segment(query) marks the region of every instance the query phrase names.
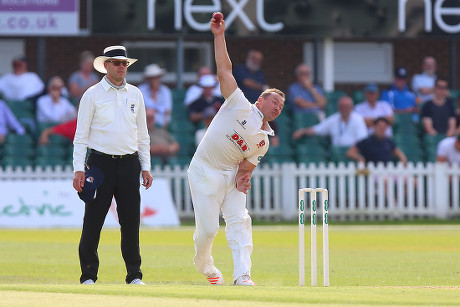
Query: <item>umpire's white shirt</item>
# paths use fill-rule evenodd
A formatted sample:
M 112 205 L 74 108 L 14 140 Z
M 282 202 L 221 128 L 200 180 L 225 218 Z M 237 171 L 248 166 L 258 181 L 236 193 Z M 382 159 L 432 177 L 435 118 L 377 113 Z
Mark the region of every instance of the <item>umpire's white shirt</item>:
M 150 170 L 150 140 L 147 128 L 146 121 L 145 107 L 142 94 L 138 88 L 130 84 L 126 83 L 125 87 L 121 89 L 115 89 L 106 81 L 104 76 L 101 81 L 87 90 L 82 96 L 79 107 L 76 131 L 74 141 L 74 162 L 73 160 L 74 171 L 84 171 L 84 165 L 86 153 L 88 147 L 107 154 L 120 155 L 131 154 L 138 151 L 142 170 Z
M 252 164 L 257 165 L 260 161 L 267 151 L 269 146 L 268 135 L 273 135 L 273 131 L 268 124 L 262 130 L 263 118 L 263 114 L 255 105 L 250 103 L 238 87 L 225 101 L 211 123 L 197 149 L 193 159 L 196 159 L 218 170 L 231 170 L 238 166 L 245 158 Z

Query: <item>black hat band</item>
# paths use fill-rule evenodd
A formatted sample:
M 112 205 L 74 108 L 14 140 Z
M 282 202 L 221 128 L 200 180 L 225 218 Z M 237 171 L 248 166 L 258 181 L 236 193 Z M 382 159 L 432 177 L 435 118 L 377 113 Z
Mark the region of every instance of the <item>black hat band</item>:
M 125 50 L 121 49 L 113 49 L 115 50 L 111 50 L 105 53 L 104 56 L 109 57 L 113 57 L 120 56 L 127 57 L 127 54 Z

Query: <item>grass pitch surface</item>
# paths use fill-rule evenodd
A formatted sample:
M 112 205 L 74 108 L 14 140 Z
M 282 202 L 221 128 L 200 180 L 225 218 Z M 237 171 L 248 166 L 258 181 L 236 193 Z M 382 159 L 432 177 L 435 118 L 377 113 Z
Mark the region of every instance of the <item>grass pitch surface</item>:
M 327 304 L 331 306 L 361 306 L 378 305 L 407 306 L 460 306 L 460 226 L 436 225 L 410 226 L 337 226 L 331 225 L 329 229 L 330 249 L 330 287 L 298 287 L 298 231 L 296 226 L 282 226 L 278 227 L 254 226 L 253 278 L 257 287 L 231 287 L 233 266 L 231 254 L 226 242 L 223 227 L 215 239 L 213 254 L 216 266 L 224 273 L 225 287 L 208 286 L 206 279 L 197 272 L 192 262 L 194 252 L 192 227 L 182 227 L 174 229 L 142 229 L 141 236 L 142 269 L 146 286 L 124 284 L 125 271 L 120 249 L 120 235 L 117 229 L 103 229 L 99 251 L 100 261 L 99 279 L 94 286 L 82 285 L 78 283 L 80 272 L 78 258 L 78 246 L 80 230 L 15 230 L 1 229 L 0 234 L 0 306 L 138 306 L 142 305 L 163 306 L 199 306 L 215 304 L 221 306 L 287 306 Z M 306 284 L 310 283 L 309 234 L 307 230 L 306 237 Z M 318 285 L 322 284 L 321 236 L 318 240 Z M 323 230 L 318 226 L 318 235 Z

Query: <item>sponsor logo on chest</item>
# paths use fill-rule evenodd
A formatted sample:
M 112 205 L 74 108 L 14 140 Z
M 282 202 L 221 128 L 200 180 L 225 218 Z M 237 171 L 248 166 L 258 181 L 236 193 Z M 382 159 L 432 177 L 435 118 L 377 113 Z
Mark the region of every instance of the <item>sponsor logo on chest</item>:
M 232 135 L 227 135 L 228 139 L 230 139 L 238 148 L 241 152 L 245 152 L 250 151 L 250 150 L 246 141 L 238 132 L 234 131 Z

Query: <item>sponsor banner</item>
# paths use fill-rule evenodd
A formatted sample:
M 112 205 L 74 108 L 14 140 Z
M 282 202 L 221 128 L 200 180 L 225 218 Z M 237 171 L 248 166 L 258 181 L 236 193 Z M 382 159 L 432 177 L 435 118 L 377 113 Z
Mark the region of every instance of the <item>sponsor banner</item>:
M 79 32 L 79 9 L 77 0 L 55 0 L 51 1 L 17 0 L 2 0 L 0 3 L 0 35 L 10 36 L 31 35 L 45 35 L 49 36 L 70 35 L 77 35 Z
M 79 198 L 72 186 L 72 180 L 45 180 L 41 181 L 23 180 L 16 180 L 12 181 L 0 181 L 0 227 L 30 228 L 51 227 L 81 227 L 84 213 L 84 204 Z M 147 190 L 141 187 L 141 226 L 179 226 L 180 222 L 173 201 L 170 191 L 169 182 L 165 179 L 155 179 L 151 187 Z M 116 203 L 113 198 L 112 205 L 106 218 L 104 226 L 119 226 L 116 210 Z

